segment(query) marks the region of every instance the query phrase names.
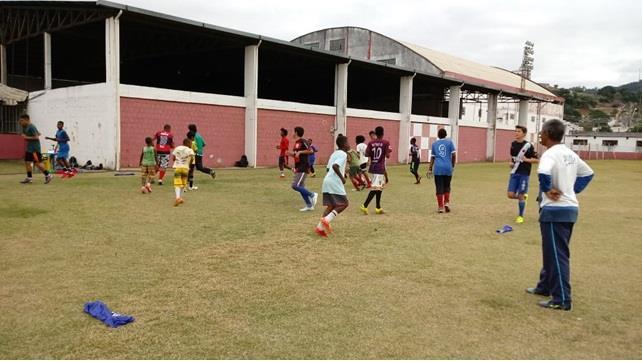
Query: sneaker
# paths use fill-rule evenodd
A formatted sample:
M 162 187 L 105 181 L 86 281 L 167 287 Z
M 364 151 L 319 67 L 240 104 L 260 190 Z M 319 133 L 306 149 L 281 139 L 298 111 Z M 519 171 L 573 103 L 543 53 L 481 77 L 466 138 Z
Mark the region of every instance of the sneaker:
M 53 179 L 53 175 L 51 174 L 47 174 L 49 175 L 45 176 L 45 182 L 43 183 L 47 184 L 50 183 Z
M 312 207 L 313 209 L 315 205 L 316 206 L 318 199 L 318 193 L 314 193 L 314 194 L 312 198 Z
M 314 209 L 314 207 L 310 206 L 307 206 L 303 208 L 298 211 L 304 212 L 311 211 L 315 210 Z
M 543 296 L 550 296 L 550 293 L 544 290 L 533 287 L 529 288 L 526 288 L 525 291 L 526 293 L 531 294 Z
M 161 179 L 158 180 L 158 185 L 161 186 L 163 185 L 163 180 Z
M 314 231 L 320 236 L 323 237 L 328 237 L 328 236 L 325 230 L 317 228 L 316 226 Z
M 19 182 L 22 184 L 30 184 L 34 181 L 31 180 L 33 179 L 28 177 L 23 180 Z
M 375 208 L 375 213 L 379 215 L 384 214 L 384 210 L 381 208 Z
M 332 233 L 333 230 L 329 222 L 326 221 L 325 218 L 321 218 L 321 223 L 324 227 L 327 232 L 328 233 Z
M 517 224 L 521 224 L 524 223 L 524 218 L 522 216 L 518 216 L 515 221 Z
M 439 213 L 443 213 L 445 212 L 445 208 L 443 207 L 439 207 L 441 208 L 438 208 L 437 212 Z
M 216 174 L 215 170 L 212 169 L 210 172 L 210 176 L 213 180 L 214 179 L 216 178 Z
M 450 204 L 448 203 L 447 202 L 444 206 L 444 211 L 447 213 L 451 212 Z
M 185 202 L 184 201 L 182 198 L 177 198 L 175 201 L 174 206 L 176 207 Z
M 285 174 L 283 173 L 281 173 L 280 178 L 283 179 L 285 178 Z
M 368 208 L 363 205 L 362 204 L 359 208 L 359 209 L 364 215 L 368 215 Z
M 194 191 L 198 190 L 198 187 L 196 186 L 193 186 L 189 187 L 185 190 Z
M 551 309 L 569 311 L 571 310 L 571 303 L 567 304 L 557 303 L 551 300 L 549 301 L 541 301 L 537 304 L 541 307 Z

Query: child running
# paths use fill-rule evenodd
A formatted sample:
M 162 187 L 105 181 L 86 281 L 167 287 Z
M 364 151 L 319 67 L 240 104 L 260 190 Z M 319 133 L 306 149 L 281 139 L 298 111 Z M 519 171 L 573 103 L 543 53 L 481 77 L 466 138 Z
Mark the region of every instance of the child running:
M 174 147 L 173 136 L 171 132 L 171 127 L 169 124 L 165 124 L 162 131 L 158 131 L 155 135 L 155 146 L 157 157 L 157 161 L 159 172 L 158 181 L 158 185 L 163 185 L 163 181 L 166 171 L 169 166 L 170 156 L 171 152 Z
M 188 184 L 185 189 L 189 191 L 194 191 L 198 190 L 198 187 L 194 185 L 194 172 L 196 165 L 195 156 L 189 165 L 188 180 Z M 193 150 L 196 156 L 197 148 L 197 144 L 195 138 L 195 132 L 189 131 L 186 136 L 190 143 L 189 147 Z
M 144 194 L 152 192 L 151 183 L 154 177 L 156 170 L 157 163 L 156 162 L 157 157 L 155 149 L 153 143 L 153 139 L 150 137 L 145 137 L 145 145 L 142 150 L 139 163 L 141 167 L 141 183 L 142 181 L 141 192 Z
M 354 191 L 361 191 L 366 185 L 365 181 L 361 177 L 360 160 L 359 153 L 353 149 L 348 149 L 347 154 L 348 172 L 350 180 L 355 188 Z
M 365 142 L 365 137 L 362 135 L 358 135 L 355 140 L 357 145 L 356 149 L 359 154 L 360 160 L 360 176 L 365 180 L 366 184 L 366 188 L 371 188 L 371 182 L 367 174 L 368 164 L 368 158 L 365 154 L 367 148 L 367 144 Z
M 44 167 L 42 163 L 41 147 L 39 139 L 40 134 L 36 127 L 31 122 L 29 115 L 25 114 L 20 116 L 19 123 L 22 128 L 22 136 L 25 141 L 26 145 L 25 158 L 24 158 L 27 177 L 19 183 L 23 184 L 32 184 L 32 175 L 33 169 L 32 162 L 42 172 L 45 178 L 44 184 L 48 184 L 53 179 L 53 175 L 50 175 L 48 171 Z
M 346 181 L 344 177 L 347 160 L 347 151 L 349 148 L 347 137 L 339 134 L 336 141 L 338 149 L 332 153 L 328 162 L 328 171 L 323 181 L 322 187 L 323 199 L 323 204 L 326 208 L 321 219 L 315 229 L 315 232 L 322 237 L 327 237 L 332 231 L 330 224 L 336 217 L 339 214 L 347 208 L 349 204 L 344 185 Z
M 174 183 L 176 199 L 174 205 L 176 207 L 183 203 L 182 192 L 186 187 L 190 166 L 194 163 L 195 153 L 192 149 L 192 140 L 185 138 L 182 145 L 175 148 L 172 153 L 174 160 Z
M 70 149 L 68 143 L 70 139 L 67 133 L 64 129 L 64 122 L 58 120 L 57 125 L 57 129 L 55 137 L 45 137 L 45 139 L 56 141 L 57 143 L 56 162 L 63 170 L 62 178 L 68 177 L 69 178 L 73 177 L 76 173 L 70 166 L 68 161 Z
M 528 197 L 528 190 L 529 178 L 531 171 L 531 165 L 538 162 L 537 155 L 532 145 L 524 139 L 528 128 L 521 126 L 516 126 L 515 133 L 515 140 L 511 144 L 510 152 L 511 156 L 511 160 L 509 164 L 511 171 L 507 193 L 508 199 L 518 199 L 518 215 L 515 221 L 518 225 L 524 223 L 524 213 L 526 204 Z
M 447 131 L 443 128 L 438 130 L 438 140 L 433 143 L 431 153 L 431 161 L 428 172 L 430 176 L 433 172 L 434 166 L 434 178 L 436 190 L 436 196 L 438 204 L 438 213 L 451 212 L 450 201 L 451 183 L 453 171 L 456 163 L 456 151 L 453 142 L 449 139 L 445 139 L 447 135 Z
M 420 184 L 421 177 L 418 173 L 419 166 L 420 162 L 420 156 L 419 154 L 420 150 L 416 143 L 416 138 L 413 137 L 410 141 L 411 146 L 410 147 L 410 154 L 411 158 L 410 169 L 411 174 L 413 174 L 416 180 L 415 184 Z
M 376 214 L 383 214 L 384 212 L 381 205 L 381 199 L 384 186 L 389 182 L 386 169 L 386 158 L 389 158 L 392 150 L 388 141 L 383 139 L 384 133 L 384 127 L 378 126 L 375 130 L 376 139 L 368 144 L 366 151 L 366 156 L 370 157 L 371 162 L 369 171 L 372 176 L 371 190 L 364 204 L 360 206 L 360 209 L 364 215 L 368 215 L 368 206 L 372 199 L 376 197 L 376 206 L 375 210 Z
M 302 127 L 295 127 L 293 136 L 295 143 L 291 154 L 294 158 L 295 163 L 294 172 L 294 177 L 291 188 L 300 193 L 304 201 L 306 206 L 300 210 L 301 212 L 312 211 L 317 202 L 318 194 L 311 192 L 305 188 L 305 179 L 309 170 L 308 157 L 312 152 L 309 148 L 307 140 L 303 138 L 304 130 Z

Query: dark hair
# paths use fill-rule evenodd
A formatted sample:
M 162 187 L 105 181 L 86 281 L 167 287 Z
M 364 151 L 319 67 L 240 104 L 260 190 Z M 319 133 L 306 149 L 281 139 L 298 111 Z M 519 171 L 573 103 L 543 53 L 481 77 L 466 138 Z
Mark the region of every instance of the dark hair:
M 519 129 L 525 134 L 527 134 L 527 128 L 523 126 L 519 125 L 518 125 L 514 128 Z
M 411 144 L 415 144 L 416 142 L 416 138 L 412 137 L 414 138 L 411 138 L 410 142 Z
M 561 142 L 564 136 L 565 131 L 565 127 L 563 123 L 559 120 L 555 119 L 547 120 L 542 127 L 542 133 L 547 134 L 548 138 L 553 141 L 557 142 Z
M 372 129 L 369 133 L 369 135 L 376 134 L 374 130 L 373 132 Z
M 163 130 L 167 130 L 171 129 L 171 125 L 167 124 L 165 124 L 163 128 L 165 129 Z
M 347 145 L 348 141 L 347 137 L 342 135 L 343 134 L 339 134 L 337 137 L 336 142 L 337 147 L 341 149 L 343 145 L 344 146 Z
M 189 124 L 188 127 L 189 130 L 195 133 L 197 132 L 197 126 L 194 124 Z
M 195 138 L 195 132 L 191 131 L 189 131 L 186 135 L 187 138 L 191 140 L 191 139 Z
M 288 130 L 284 128 L 281 128 L 280 130 L 283 135 L 286 136 L 288 135 Z
M 294 130 L 295 134 L 299 137 L 302 137 L 304 134 L 304 129 L 302 127 L 298 126 L 294 128 Z
M 64 122 L 62 121 L 57 121 L 57 125 L 58 124 L 64 125 Z
M 20 119 L 23 119 L 30 120 L 30 116 L 27 114 L 22 114 L 20 117 Z
M 365 137 L 362 135 L 358 135 L 355 140 L 357 144 L 359 144 L 365 142 Z
M 375 133 L 377 137 L 380 137 L 384 135 L 384 128 L 380 126 L 379 126 L 375 128 Z
M 150 144 L 152 143 L 152 138 L 150 137 L 146 137 L 145 139 L 145 143 L 149 145 Z
M 447 131 L 443 128 L 438 130 L 438 138 L 441 139 L 445 138 L 447 135 Z

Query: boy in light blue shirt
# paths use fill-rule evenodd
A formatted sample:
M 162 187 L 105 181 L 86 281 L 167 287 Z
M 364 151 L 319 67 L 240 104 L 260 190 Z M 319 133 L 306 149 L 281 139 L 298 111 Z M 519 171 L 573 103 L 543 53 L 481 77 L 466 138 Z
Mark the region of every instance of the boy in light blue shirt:
M 349 204 L 344 185 L 346 181 L 345 176 L 345 171 L 347 160 L 347 152 L 349 148 L 348 138 L 340 134 L 338 135 L 336 142 L 338 149 L 332 153 L 328 162 L 328 171 L 323 181 L 322 187 L 323 199 L 323 204 L 326 208 L 321 219 L 315 229 L 315 232 L 322 237 L 327 237 L 332 231 L 330 223 L 336 216 L 347 208 Z
M 454 144 L 450 139 L 446 139 L 447 133 L 445 129 L 439 129 L 438 134 L 439 140 L 433 143 L 432 148 L 431 162 L 429 168 L 429 174 L 432 174 L 434 169 L 434 178 L 436 189 L 436 196 L 438 204 L 438 213 L 450 212 L 450 198 L 452 174 L 456 163 L 456 152 Z

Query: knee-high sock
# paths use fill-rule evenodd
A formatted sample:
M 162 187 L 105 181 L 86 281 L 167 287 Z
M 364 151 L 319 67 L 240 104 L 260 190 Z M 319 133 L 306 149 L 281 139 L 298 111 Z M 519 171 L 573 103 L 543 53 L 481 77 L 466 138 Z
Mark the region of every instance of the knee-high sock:
M 375 196 L 376 195 L 376 191 L 372 190 L 373 191 L 370 191 L 364 204 L 362 204 L 366 207 L 368 207 L 369 204 Z
M 519 200 L 518 203 L 519 212 L 519 216 L 523 216 L 525 208 L 526 202 L 522 200 Z
M 382 191 L 378 190 L 380 191 L 376 191 L 376 207 L 377 209 L 381 209 L 381 203 Z

